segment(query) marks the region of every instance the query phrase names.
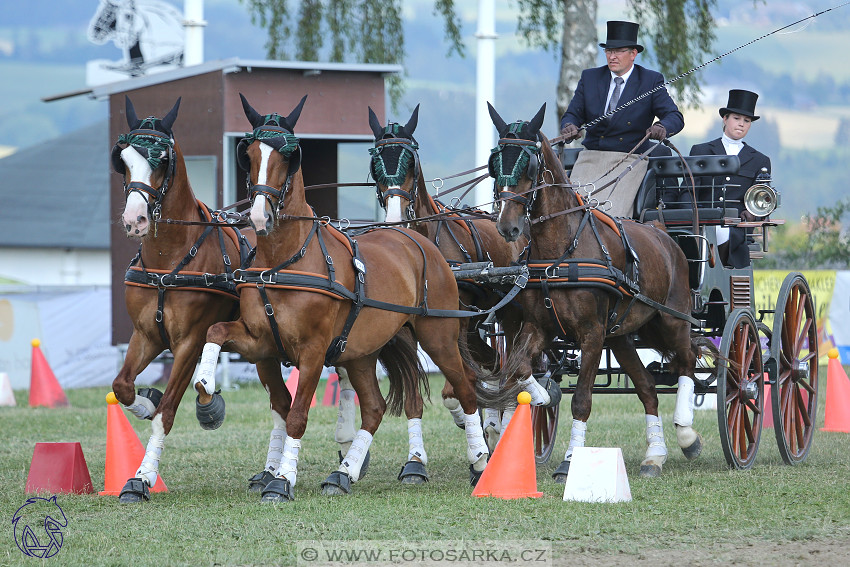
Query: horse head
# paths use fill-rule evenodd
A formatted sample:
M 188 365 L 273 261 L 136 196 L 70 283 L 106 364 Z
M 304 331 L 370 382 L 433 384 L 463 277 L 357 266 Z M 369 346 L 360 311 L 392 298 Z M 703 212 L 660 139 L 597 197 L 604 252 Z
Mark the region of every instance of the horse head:
M 378 200 L 386 214 L 385 222 L 397 222 L 414 218 L 413 205 L 417 195 L 417 184 L 420 174 L 418 152 L 418 145 L 413 137 L 418 121 L 418 103 L 406 125 L 390 122 L 383 128 L 370 106 L 369 108 L 369 123 L 375 137 L 375 147 L 368 149 L 371 155 L 370 172 L 375 181 Z
M 113 169 L 124 177 L 124 187 L 126 200 L 122 220 L 127 236 L 134 237 L 143 237 L 149 232 L 151 218 L 156 221 L 160 214 L 163 200 L 170 184 L 173 180 L 179 152 L 175 144 L 172 128 L 177 115 L 181 97 L 163 119 L 150 116 L 144 119 L 138 118 L 131 100 L 126 96 L 126 119 L 131 132 L 119 136 L 118 142 L 112 147 L 111 160 Z
M 274 228 L 276 219 L 284 204 L 284 199 L 295 175 L 300 171 L 301 151 L 299 140 L 294 134 L 294 127 L 300 115 L 307 96 L 306 94 L 291 113 L 285 117 L 275 114 L 261 115 L 250 105 L 245 97 L 240 93 L 244 112 L 253 128 L 239 143 L 237 149 L 237 159 L 240 167 L 248 173 L 248 195 L 252 203 L 249 220 L 258 235 L 266 235 Z
M 534 190 L 540 171 L 540 159 L 541 143 L 538 136 L 543 122 L 545 111 L 545 103 L 530 121 L 519 120 L 508 125 L 488 102 L 489 112 L 500 138 L 497 146 L 492 150 L 488 163 L 490 176 L 494 178 L 494 195 L 498 212 L 497 227 L 500 234 L 509 242 L 515 241 L 522 235 L 527 217 L 532 207 L 535 194 Z

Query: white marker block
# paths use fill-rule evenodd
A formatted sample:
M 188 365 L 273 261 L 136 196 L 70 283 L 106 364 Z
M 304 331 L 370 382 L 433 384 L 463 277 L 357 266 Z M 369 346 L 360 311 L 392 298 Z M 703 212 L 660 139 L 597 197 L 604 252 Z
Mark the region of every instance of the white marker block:
M 10 379 L 7 373 L 3 372 L 0 372 L 0 406 L 9 406 L 13 407 L 16 406 L 16 400 L 11 385 Z
M 694 394 L 692 398 L 693 405 L 695 410 L 717 410 L 717 395 L 714 393 L 707 393 L 705 394 Z
M 621 449 L 615 448 L 575 447 L 573 453 L 565 489 L 563 500 L 590 502 L 627 502 L 632 500 L 631 493 Z

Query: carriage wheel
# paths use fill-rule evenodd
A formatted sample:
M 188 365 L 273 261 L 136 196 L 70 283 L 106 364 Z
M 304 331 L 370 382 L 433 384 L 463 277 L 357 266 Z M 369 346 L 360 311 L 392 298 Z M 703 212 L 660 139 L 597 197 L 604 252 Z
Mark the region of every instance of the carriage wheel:
M 534 440 L 534 446 L 535 460 L 537 464 L 545 464 L 550 458 L 554 448 L 557 432 L 560 404 L 550 408 L 539 406 L 531 406 L 531 412 L 532 428 Z
M 738 469 L 749 469 L 755 460 L 761 435 L 764 403 L 763 399 L 764 377 L 760 343 L 756 323 L 751 313 L 742 309 L 736 309 L 731 314 L 725 325 L 720 347 L 722 357 L 718 362 L 717 376 L 718 424 L 722 447 L 729 466 Z
M 776 369 L 771 395 L 775 434 L 782 459 L 786 464 L 793 465 L 804 462 L 810 449 L 816 422 L 818 383 L 818 341 L 814 301 L 806 280 L 800 273 L 790 273 L 786 277 L 780 290 L 776 306 L 770 347 L 771 363 Z

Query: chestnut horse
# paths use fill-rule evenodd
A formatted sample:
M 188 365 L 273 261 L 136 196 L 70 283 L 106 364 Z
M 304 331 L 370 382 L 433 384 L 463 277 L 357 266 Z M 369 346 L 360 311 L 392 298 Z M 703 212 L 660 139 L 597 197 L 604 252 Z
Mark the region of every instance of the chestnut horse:
M 238 352 L 248 361 L 275 361 L 283 356 L 300 370 L 300 379 L 286 423 L 286 437 L 281 465 L 263 491 L 263 501 L 279 502 L 292 500 L 301 440 L 307 425 L 308 411 L 324 364 L 344 368 L 359 397 L 362 425 L 339 467 L 322 483 L 325 494 L 346 494 L 359 478 L 364 458 L 389 402 L 392 410 L 400 408 L 402 391 L 417 386 L 418 373 L 415 352 L 402 356 L 389 368 L 390 395 L 385 402 L 379 389 L 375 369 L 382 350 L 399 350 L 396 337 L 404 325 L 410 328 L 421 345 L 452 384 L 464 411 L 468 458 L 473 483 L 484 469 L 489 454 L 478 415 L 473 370 L 463 361 L 458 345 L 458 322 L 451 318 L 432 316 L 439 313 L 458 313 L 457 285 L 450 268 L 433 243 L 414 231 L 399 229 L 375 230 L 352 240 L 316 217 L 305 199 L 299 140 L 293 133 L 306 96 L 288 116 L 258 114 L 242 96 L 243 110 L 254 129 L 240 145 L 238 158 L 250 166 L 250 220 L 257 234 L 255 268 L 239 271 L 241 318 L 210 326 L 198 374 L 200 379 L 214 371 L 220 349 Z M 477 393 L 485 397 L 491 391 L 481 388 Z
M 134 478 L 129 480 L 120 494 L 120 502 L 136 502 L 149 499 L 149 488 L 155 484 L 165 437 L 171 431 L 175 413 L 188 385 L 203 347 L 207 328 L 214 323 L 231 319 L 238 313 L 238 300 L 231 273 L 248 259 L 248 243 L 234 228 L 199 224 L 213 220 L 209 208 L 195 198 L 188 179 L 183 155 L 174 138 L 172 128 L 177 116 L 180 98 L 162 120 L 151 116 L 140 121 L 131 101 L 126 98 L 126 119 L 131 132 L 121 136 L 112 151 L 112 166 L 124 179 L 126 202 L 120 221 L 127 236 L 141 240 L 140 250 L 126 274 L 126 304 L 133 328 L 124 363 L 113 383 L 115 397 L 136 417 L 152 420 L 152 432 L 144 458 Z M 135 377 L 166 348 L 173 353 L 173 368 L 164 394 L 150 387 L 134 392 Z M 219 427 L 225 416 L 224 400 L 212 390 L 198 394 L 196 413 L 202 428 L 213 429 Z M 157 223 L 160 218 L 197 222 L 193 225 Z
M 692 427 L 695 359 L 704 346 L 691 338 L 690 295 L 687 260 L 677 243 L 658 227 L 612 218 L 586 206 L 570 186 L 564 170 L 545 136 L 540 131 L 545 110 L 545 103 L 533 119 L 507 124 L 488 103 L 491 118 L 499 134 L 499 145 L 491 156 L 491 173 L 496 179 L 494 192 L 501 203 L 496 226 L 508 242 L 520 237 L 526 219 L 532 219 L 530 252 L 527 262 L 532 275 L 528 286 L 520 295 L 525 321 L 518 343 L 529 345 L 523 357 L 525 375 L 532 373 L 527 361 L 543 352 L 557 336 L 576 344 L 581 352 L 581 366 L 571 404 L 573 420 L 570 442 L 564 460 L 553 475 L 558 482 L 565 482 L 574 447 L 584 446 L 587 422 L 591 412 L 591 396 L 604 344 L 608 346 L 632 381 L 645 410 L 647 450 L 639 472 L 644 476 L 659 476 L 667 456 L 654 379 L 645 368 L 636 351 L 635 336 L 670 360 L 671 369 L 679 375 L 674 421 L 678 443 L 688 459 L 697 457 L 703 441 Z
M 369 107 L 369 123 L 375 137 L 375 146 L 371 149 L 370 173 L 375 181 L 378 200 L 386 214 L 385 221 L 391 223 L 410 221 L 409 226 L 435 243 L 451 266 L 474 262 L 489 262 L 498 267 L 509 266 L 517 258 L 528 241 L 523 237 L 513 242 L 506 242 L 499 233 L 494 222 L 488 218 L 462 218 L 428 194 L 418 154 L 418 145 L 413 135 L 418 124 L 418 104 L 406 124 L 390 122 L 383 128 L 373 110 Z M 500 365 L 500 353 L 490 346 L 479 331 L 495 332 L 495 314 L 501 324 L 506 353 L 510 351 L 521 324 L 521 314 L 515 305 L 508 304 L 485 321 L 483 317 L 460 320 L 462 337 L 477 365 L 495 371 Z M 416 462 L 427 463 L 418 420 L 422 414 L 421 400 L 408 400 L 407 412 L 411 442 L 409 461 L 401 472 L 401 477 L 416 481 L 416 471 L 424 472 L 424 467 Z M 494 307 L 504 297 L 493 288 L 462 280 L 458 284 L 461 304 L 485 310 Z M 507 410 L 500 419 L 498 410 L 485 407 L 484 418 L 485 437 L 491 450 L 495 447 L 502 425 L 507 423 L 512 412 Z M 463 414 L 448 381 L 442 392 L 443 403 L 450 410 L 457 425 L 463 427 Z M 523 385 L 532 395 L 532 404 L 539 405 L 549 403 L 550 399 L 545 389 L 529 376 Z M 427 219 L 439 214 L 444 215 L 436 219 Z

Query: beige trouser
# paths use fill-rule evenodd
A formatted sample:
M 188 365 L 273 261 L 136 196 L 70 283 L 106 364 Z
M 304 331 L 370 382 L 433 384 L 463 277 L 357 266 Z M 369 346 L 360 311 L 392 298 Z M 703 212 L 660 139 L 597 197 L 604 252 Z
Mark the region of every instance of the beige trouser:
M 570 181 L 574 184 L 591 184 L 578 189 L 579 193 L 583 196 L 615 179 L 631 165 L 632 169 L 621 179 L 591 196 L 600 202 L 600 209 L 615 217 L 633 217 L 635 198 L 647 170 L 648 160 L 645 158 L 636 162 L 638 156 L 620 152 L 583 149 L 580 153 L 570 175 Z

